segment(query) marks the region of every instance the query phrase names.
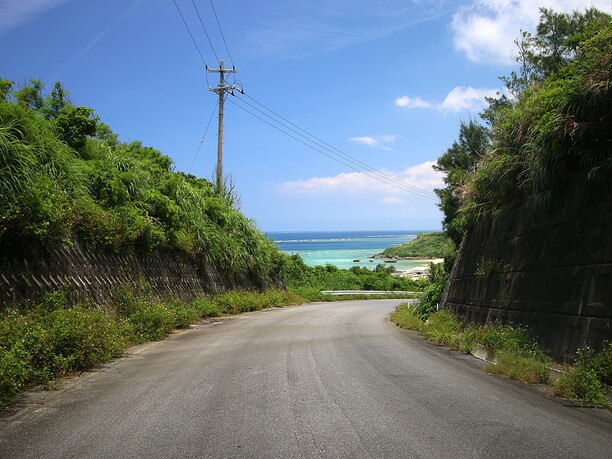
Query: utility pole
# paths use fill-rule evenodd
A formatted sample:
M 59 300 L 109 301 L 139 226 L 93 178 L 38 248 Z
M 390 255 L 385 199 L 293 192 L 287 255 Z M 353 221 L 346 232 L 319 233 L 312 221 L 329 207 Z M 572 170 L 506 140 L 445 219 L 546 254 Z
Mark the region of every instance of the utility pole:
M 219 98 L 218 132 L 218 140 L 217 159 L 216 176 L 217 186 L 219 191 L 223 185 L 223 130 L 224 108 L 224 101 L 226 93 L 234 94 L 234 90 L 242 93 L 242 89 L 234 85 L 226 85 L 225 78 L 225 73 L 236 73 L 237 71 L 235 67 L 228 69 L 224 68 L 224 61 L 220 60 L 218 69 L 210 69 L 207 65 L 206 70 L 211 73 L 219 73 L 220 77 L 219 84 L 217 87 L 209 87 L 209 90 L 218 94 Z

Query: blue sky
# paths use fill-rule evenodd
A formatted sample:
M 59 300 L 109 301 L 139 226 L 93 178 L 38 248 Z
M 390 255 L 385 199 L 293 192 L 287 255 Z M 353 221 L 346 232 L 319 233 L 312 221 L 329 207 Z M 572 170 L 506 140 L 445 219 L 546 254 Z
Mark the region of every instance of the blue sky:
M 383 181 L 334 161 L 273 129 L 232 103 L 226 103 L 225 130 L 225 172 L 231 175 L 241 199 L 241 209 L 265 231 L 299 230 L 438 229 L 442 218 L 434 200 L 407 192 L 397 181 L 428 191 L 442 183 L 430 166 L 457 136 L 459 121 L 478 116 L 484 97 L 502 90 L 498 76 L 511 72 L 513 41 L 522 29 L 533 30 L 538 21 L 538 6 L 549 6 L 561 12 L 592 5 L 611 13 L 610 0 L 401 0 L 214 1 L 241 86 L 248 95 L 339 150 L 385 174 Z M 218 100 L 207 88 L 217 83 L 217 75 L 206 75 L 201 60 L 171 0 L 0 0 L 0 76 L 20 82 L 39 77 L 50 87 L 56 79 L 63 82 L 75 104 L 89 106 L 126 141 L 139 140 L 173 158 L 176 169 L 213 179 L 216 156 L 216 118 L 195 157 L 206 125 Z M 207 64 L 218 66 L 190 0 L 177 0 Z M 214 18 L 209 0 L 195 0 L 218 57 L 230 62 Z M 253 99 L 230 95 L 230 100 L 252 111 Z

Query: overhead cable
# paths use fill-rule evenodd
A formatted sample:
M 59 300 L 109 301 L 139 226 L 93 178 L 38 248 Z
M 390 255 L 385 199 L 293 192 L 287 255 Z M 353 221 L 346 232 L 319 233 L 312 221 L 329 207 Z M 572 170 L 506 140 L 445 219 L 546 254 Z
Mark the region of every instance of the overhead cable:
M 417 194 L 435 199 L 435 194 L 424 189 L 415 186 L 400 180 L 387 173 L 378 170 L 364 162 L 336 148 L 293 123 L 246 94 L 245 95 L 290 125 L 275 119 L 271 116 L 244 100 L 240 100 L 247 105 L 295 134 L 312 143 L 320 149 L 325 150 L 335 157 L 341 158 L 344 165 L 347 162 L 352 164 L 351 168 L 365 169 L 370 174 L 375 174 L 385 181 L 393 184 L 396 188 L 400 187 L 406 191 L 413 192 Z M 290 126 L 294 126 L 301 131 L 308 135 L 305 135 Z
M 391 175 L 377 169 L 364 162 L 333 146 L 297 125 L 255 99 L 246 93 L 242 94 L 247 97 L 285 122 L 296 128 L 305 134 L 299 133 L 287 126 L 287 128 L 305 138 L 309 137 L 317 141 L 312 143 L 320 144 L 319 146 L 329 151 L 333 154 L 341 157 L 358 166 L 366 169 L 383 177 L 388 180 L 392 181 L 401 186 L 409 188 L 413 190 L 428 194 L 433 197 L 437 197 L 434 193 L 407 183 L 396 178 Z M 271 116 L 263 112 L 247 102 L 242 101 L 251 107 L 271 118 Z
M 211 123 L 214 116 L 217 110 L 217 105 L 215 104 L 212 112 L 201 139 L 197 149 L 190 167 L 188 173 L 192 173 L 191 172 L 196 160 L 202 145 L 203 145 L 205 139 Z
M 176 0 L 172 0 L 178 12 L 187 31 L 200 57 L 205 66 L 207 66 L 206 62 L 193 36 L 177 3 Z
M 224 34 L 219 20 L 212 0 L 210 0 L 210 4 L 217 23 L 226 50 L 231 63 L 232 67 L 235 67 L 231 54 L 228 47 L 226 39 Z
M 202 28 L 215 58 L 216 62 L 219 62 L 220 59 L 218 57 L 211 40 L 203 21 L 198 8 L 194 0 L 192 0 L 192 3 L 200 22 Z
M 237 99 L 228 98 L 227 101 L 231 103 L 247 113 L 298 142 L 315 151 L 335 161 L 348 167 L 356 172 L 364 174 L 371 178 L 387 185 L 416 195 L 431 200 L 435 200 L 435 198 L 429 195 L 426 190 L 416 189 L 412 189 L 400 186 L 390 181 L 373 174 L 371 172 L 365 171 L 336 156 L 331 155 L 310 139 L 303 137 L 302 139 L 284 130 L 287 129 L 292 130 L 276 120 L 276 125 L 253 112 L 236 102 Z M 279 127 L 278 125 L 285 127 L 283 128 Z

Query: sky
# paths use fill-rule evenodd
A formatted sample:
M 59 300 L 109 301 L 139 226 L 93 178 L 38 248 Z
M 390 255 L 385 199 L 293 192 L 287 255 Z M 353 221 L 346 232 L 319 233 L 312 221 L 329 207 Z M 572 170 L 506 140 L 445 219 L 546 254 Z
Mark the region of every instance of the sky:
M 175 169 L 213 180 L 216 161 L 218 97 L 208 89 L 218 83 L 218 74 L 207 74 L 204 63 L 217 68 L 219 58 L 239 71 L 229 79 L 244 89 L 245 94 L 229 95 L 225 104 L 224 173 L 230 176 L 243 212 L 264 231 L 429 230 L 440 229 L 442 216 L 430 192 L 443 184 L 440 174 L 431 167 L 458 135 L 460 120 L 477 119 L 486 98 L 504 92 L 499 78 L 513 70 L 513 42 L 522 30 L 535 30 L 541 6 L 564 12 L 594 6 L 611 14 L 612 2 L 605 0 L 279 0 L 244 1 L 175 0 L 188 25 L 186 29 L 173 0 L 0 0 L 0 76 L 20 83 L 39 77 L 49 90 L 58 79 L 69 92 L 72 104 L 93 107 L 97 115 L 126 141 L 139 140 L 173 158 Z M 306 146 L 305 132 L 319 138 L 318 152 Z M 284 118 L 285 128 L 264 115 L 269 108 Z M 222 35 L 213 13 L 213 5 L 221 25 Z

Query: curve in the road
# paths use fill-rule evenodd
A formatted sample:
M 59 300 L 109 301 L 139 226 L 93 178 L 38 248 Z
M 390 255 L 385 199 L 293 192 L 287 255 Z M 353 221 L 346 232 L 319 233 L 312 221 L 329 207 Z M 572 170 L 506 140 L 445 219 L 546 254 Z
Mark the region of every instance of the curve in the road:
M 609 457 L 612 450 L 612 417 L 609 412 L 570 407 L 531 388 L 482 373 L 479 360 L 427 344 L 418 335 L 395 328 L 388 322 L 388 314 L 401 300 L 374 300 L 316 304 L 244 314 L 217 325 L 209 325 L 173 335 L 170 339 L 141 348 L 137 353 L 68 382 L 62 390 L 30 395 L 28 406 L 0 420 L 0 457 L 562 457 Z

